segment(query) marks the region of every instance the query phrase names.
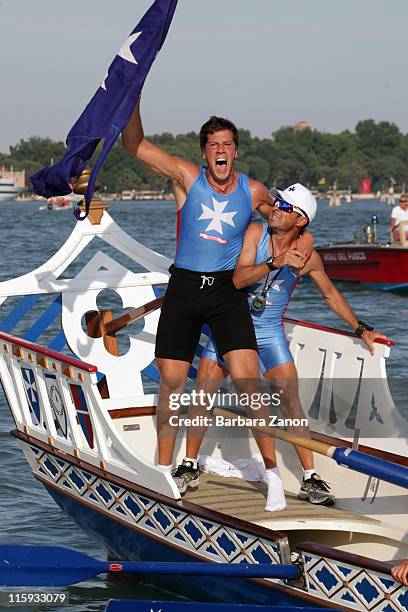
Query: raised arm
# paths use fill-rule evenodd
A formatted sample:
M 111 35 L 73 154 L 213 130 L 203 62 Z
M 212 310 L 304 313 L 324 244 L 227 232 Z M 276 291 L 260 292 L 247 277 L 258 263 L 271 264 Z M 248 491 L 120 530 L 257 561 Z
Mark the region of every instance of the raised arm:
M 354 330 L 359 326 L 357 317 L 353 310 L 347 301 L 337 289 L 328 277 L 326 273 L 321 259 L 318 253 L 314 251 L 309 261 L 301 272 L 301 275 L 309 274 L 314 284 L 322 295 L 327 305 L 344 321 Z M 361 337 L 369 349 L 371 354 L 374 354 L 374 339 L 381 338 L 387 339 L 386 336 L 375 330 L 365 330 Z
M 174 181 L 187 193 L 192 183 L 200 171 L 197 166 L 189 162 L 178 157 L 172 156 L 150 142 L 145 137 L 140 115 L 140 99 L 135 107 L 129 122 L 122 132 L 122 144 L 127 152 L 145 165 L 153 172 L 163 177 Z

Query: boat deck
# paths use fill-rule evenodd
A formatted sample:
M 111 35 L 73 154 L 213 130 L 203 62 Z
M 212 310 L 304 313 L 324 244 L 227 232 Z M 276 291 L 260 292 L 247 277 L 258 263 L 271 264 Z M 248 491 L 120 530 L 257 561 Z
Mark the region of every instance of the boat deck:
M 182 499 L 215 511 L 244 520 L 269 527 L 275 529 L 323 529 L 321 528 L 347 530 L 348 528 L 366 532 L 381 524 L 378 520 L 332 506 L 325 506 L 313 504 L 299 500 L 293 493 L 286 493 L 287 509 L 283 511 L 271 512 L 265 512 L 266 492 L 266 485 L 261 482 L 250 482 L 235 478 L 222 477 L 217 475 L 204 473 L 200 475 L 200 487 L 194 491 L 188 491 Z

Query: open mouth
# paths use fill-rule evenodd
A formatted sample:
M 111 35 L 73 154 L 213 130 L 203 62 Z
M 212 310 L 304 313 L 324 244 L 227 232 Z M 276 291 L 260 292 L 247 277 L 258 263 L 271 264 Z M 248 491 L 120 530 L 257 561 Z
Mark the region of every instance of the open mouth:
M 223 170 L 225 169 L 227 165 L 227 161 L 226 158 L 221 157 L 216 159 L 216 165 L 219 169 Z

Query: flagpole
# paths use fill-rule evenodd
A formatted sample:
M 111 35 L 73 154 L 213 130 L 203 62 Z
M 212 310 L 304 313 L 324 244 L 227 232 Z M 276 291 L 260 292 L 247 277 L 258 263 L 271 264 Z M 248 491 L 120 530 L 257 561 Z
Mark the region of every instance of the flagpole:
M 92 225 L 100 225 L 104 210 L 109 209 L 108 205 L 103 202 L 101 195 L 97 192 L 101 189 L 101 185 L 98 181 L 95 186 L 95 190 L 89 208 L 89 220 Z M 73 191 L 76 194 L 84 196 L 86 192 L 91 174 L 92 168 L 88 166 L 74 182 Z M 86 208 L 84 199 L 79 202 L 78 207 L 81 213 L 85 212 Z

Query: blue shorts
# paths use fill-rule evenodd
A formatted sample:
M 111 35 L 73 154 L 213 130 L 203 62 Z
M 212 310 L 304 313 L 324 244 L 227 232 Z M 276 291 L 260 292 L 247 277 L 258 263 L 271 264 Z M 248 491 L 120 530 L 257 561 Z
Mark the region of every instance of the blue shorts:
M 259 324 L 258 320 L 253 317 L 254 326 L 257 342 L 259 357 L 259 364 L 261 372 L 263 373 L 284 363 L 289 361 L 293 361 L 293 357 L 290 351 L 288 342 L 283 327 L 282 323 L 267 326 Z M 217 362 L 224 367 L 228 368 L 218 353 L 215 344 L 211 335 L 210 335 L 206 345 L 201 356 Z

